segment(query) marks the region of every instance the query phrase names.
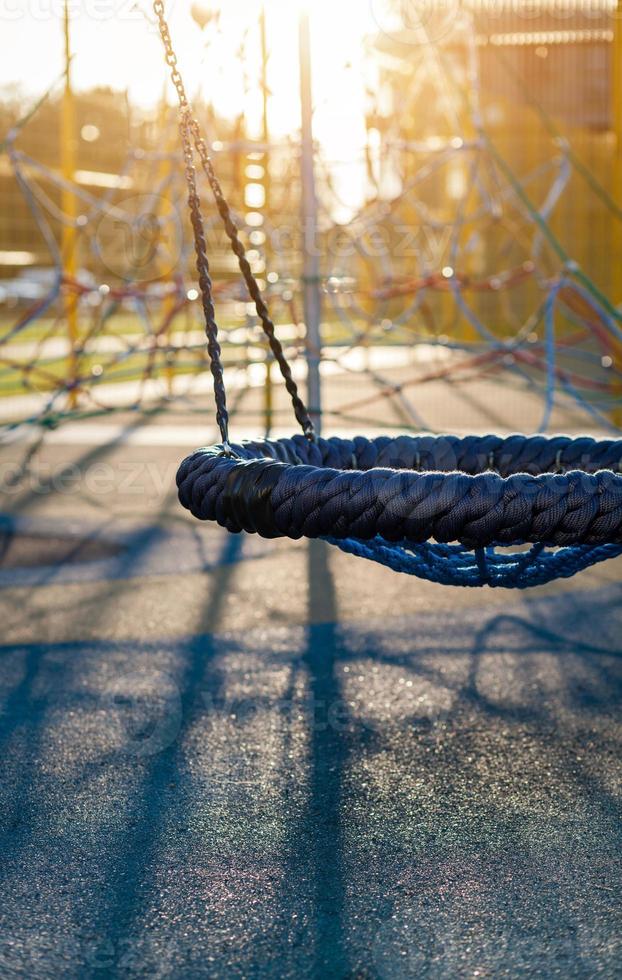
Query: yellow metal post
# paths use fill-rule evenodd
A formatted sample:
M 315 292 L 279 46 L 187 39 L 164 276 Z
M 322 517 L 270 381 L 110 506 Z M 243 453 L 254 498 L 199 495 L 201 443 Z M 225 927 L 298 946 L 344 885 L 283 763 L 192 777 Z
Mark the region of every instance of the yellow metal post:
M 62 230 L 62 252 L 65 274 L 70 283 L 66 287 L 65 312 L 67 321 L 68 357 L 69 406 L 74 409 L 77 404 L 77 390 L 75 386 L 79 371 L 78 356 L 79 330 L 78 321 L 78 295 L 72 285 L 75 281 L 78 268 L 77 254 L 76 201 L 71 185 L 75 181 L 76 131 L 75 104 L 71 76 L 71 50 L 69 2 L 64 0 L 63 22 L 65 63 L 65 83 L 63 95 L 61 115 L 61 170 L 64 183 L 62 194 L 62 209 L 65 219 Z
M 262 118 L 262 140 L 264 144 L 263 163 L 264 211 L 269 217 L 270 197 L 270 175 L 268 103 L 269 98 L 268 81 L 268 56 L 266 26 L 266 12 L 264 4 L 261 11 L 260 23 L 261 58 Z M 266 352 L 266 374 L 264 392 L 264 407 L 266 436 L 270 435 L 272 427 L 273 411 L 272 356 L 268 346 Z M 268 243 L 267 236 L 264 245 L 264 252 L 266 259 L 266 265 L 268 265 Z
M 612 79 L 612 116 L 614 132 L 613 165 L 613 197 L 622 208 L 622 0 L 618 0 L 614 28 Z M 613 248 L 612 301 L 618 308 L 622 310 L 622 223 L 617 217 L 613 217 Z M 617 398 L 613 414 L 613 422 L 622 428 L 622 386 L 617 385 L 615 391 Z M 615 366 L 622 371 L 622 346 L 616 343 L 614 355 Z

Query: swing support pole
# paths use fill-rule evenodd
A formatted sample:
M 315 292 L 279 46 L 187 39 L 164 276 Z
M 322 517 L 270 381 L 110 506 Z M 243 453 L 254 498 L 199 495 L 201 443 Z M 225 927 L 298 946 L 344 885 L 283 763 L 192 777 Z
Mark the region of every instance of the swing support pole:
M 77 349 L 79 336 L 78 325 L 78 296 L 74 286 L 77 273 L 77 256 L 76 201 L 70 185 L 75 180 L 75 141 L 76 137 L 75 114 L 75 104 L 71 76 L 71 49 L 69 0 L 65 0 L 63 10 L 63 28 L 65 75 L 65 82 L 61 110 L 61 148 L 61 170 L 64 183 L 62 191 L 62 209 L 65 219 L 62 230 L 62 253 L 64 266 L 69 283 L 65 284 L 65 313 L 67 318 L 69 405 L 72 410 L 77 406 L 77 395 L 76 384 L 79 370 Z
M 306 333 L 307 380 L 307 398 L 309 413 L 317 434 L 321 433 L 321 397 L 320 374 L 321 342 L 321 312 L 320 267 L 317 233 L 317 202 L 314 165 L 313 118 L 310 27 L 308 11 L 304 10 L 300 14 L 299 35 L 301 113 L 301 171 L 303 254 L 304 258 L 303 275 L 304 314 Z

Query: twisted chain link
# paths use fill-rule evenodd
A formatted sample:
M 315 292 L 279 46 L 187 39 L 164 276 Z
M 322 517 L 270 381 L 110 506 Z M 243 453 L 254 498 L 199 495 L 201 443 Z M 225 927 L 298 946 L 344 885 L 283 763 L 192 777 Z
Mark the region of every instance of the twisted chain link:
M 213 300 L 203 221 L 197 189 L 194 162 L 193 143 L 209 183 L 225 230 L 274 358 L 277 362 L 292 402 L 296 418 L 310 442 L 315 440 L 314 426 L 307 409 L 300 395 L 282 346 L 275 333 L 275 326 L 249 263 L 228 203 L 216 174 L 197 120 L 193 117 L 177 62 L 165 16 L 163 0 L 154 0 L 153 5 L 165 51 L 165 60 L 171 71 L 171 79 L 176 90 L 180 108 L 180 130 L 188 191 L 188 201 L 195 245 L 196 261 L 206 325 L 211 372 L 213 376 L 218 423 L 226 452 L 231 453 L 228 437 L 228 417 L 220 347 Z
M 157 17 L 161 37 L 164 45 L 166 61 L 171 70 L 171 77 L 178 96 L 180 107 L 179 127 L 182 146 L 188 195 L 188 204 L 193 232 L 198 278 L 206 327 L 207 347 L 213 381 L 216 409 L 216 417 L 225 453 L 231 455 L 228 430 L 228 415 L 221 354 L 213 298 L 212 284 L 199 196 L 197 190 L 190 122 L 191 115 L 182 78 L 178 69 L 176 56 L 173 50 L 168 25 L 164 16 L 164 6 L 162 0 L 154 0 L 153 8 Z
M 171 78 L 178 95 L 180 106 L 185 107 L 188 103 L 182 78 L 177 66 L 177 58 L 172 46 L 172 42 L 168 25 L 165 16 L 163 0 L 154 0 L 153 5 L 153 9 L 158 21 L 158 25 L 165 51 L 165 59 L 167 64 L 171 70 Z
M 188 112 L 187 107 L 181 111 L 180 129 L 188 190 L 188 202 L 194 239 L 197 271 L 206 328 L 208 354 L 213 381 L 216 406 L 216 417 L 225 452 L 231 454 L 228 432 L 228 415 L 220 344 L 218 340 L 218 330 L 215 313 L 209 263 L 207 256 L 205 234 L 196 182 L 196 173 L 193 160 L 193 151 L 188 120 Z

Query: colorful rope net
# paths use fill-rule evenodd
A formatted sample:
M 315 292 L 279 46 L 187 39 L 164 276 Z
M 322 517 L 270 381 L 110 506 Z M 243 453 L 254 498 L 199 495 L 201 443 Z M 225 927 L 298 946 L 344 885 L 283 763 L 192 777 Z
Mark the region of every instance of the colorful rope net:
M 248 247 L 250 267 L 262 287 L 297 377 L 303 377 L 305 355 L 320 357 L 327 378 L 339 376 L 341 385 L 326 385 L 324 413 L 329 424 L 351 427 L 368 422 L 418 431 L 436 428 L 424 398 L 426 387 L 487 381 L 531 391 L 531 416 L 521 423 L 541 432 L 561 421 L 554 416 L 556 404 L 573 411 L 576 423 L 614 429 L 622 381 L 619 355 L 622 332 L 620 312 L 562 244 L 553 228 L 556 211 L 572 208 L 578 194 L 600 197 L 612 225 L 621 223 L 619 209 L 582 169 L 568 143 L 550 140 L 551 154 L 517 177 L 489 135 L 479 93 L 477 65 L 472 63 L 473 30 L 464 32 L 469 100 L 463 111 L 442 114 L 449 96 L 468 89 L 439 44 L 430 46 L 425 65 L 426 85 L 438 94 L 437 137 L 403 140 L 398 128 L 384 134 L 381 146 L 371 139 L 351 161 L 330 161 L 317 151 L 320 215 L 316 247 L 320 254 L 324 320 L 322 350 L 308 350 L 302 320 L 302 258 L 305 232 L 298 221 L 298 147 L 293 141 L 267 147 L 238 140 L 211 148 L 228 195 L 242 204 L 248 183 L 243 174 L 250 167 L 270 175 L 270 207 L 262 214 L 248 206 L 233 215 Z M 84 177 L 71 183 L 20 148 L 20 136 L 34 120 L 25 120 L 8 134 L 2 149 L 17 191 L 28 209 L 22 221 L 34 229 L 31 249 L 37 253 L 39 277 L 2 282 L 0 294 L 0 419 L 12 426 L 26 422 L 46 426 L 94 412 L 143 409 L 164 400 L 197 408 L 208 389 L 203 327 L 189 227 L 183 216 L 185 188 L 174 128 L 165 126 L 154 146 L 132 150 L 117 175 L 105 174 L 111 186 L 102 190 Z M 243 402 L 247 388 L 265 383 L 270 354 L 245 286 L 232 265 L 216 209 L 208 209 L 205 220 L 228 384 Z M 344 184 L 363 169 L 367 178 L 365 199 L 355 211 L 340 199 Z M 68 230 L 73 231 L 73 272 L 64 246 Z M 269 422 L 282 423 L 286 408 L 278 403 Z M 491 386 L 488 405 L 492 416 L 498 392 Z M 206 177 L 199 175 L 199 192 L 207 198 Z M 72 309 L 77 324 L 71 336 L 67 325 Z

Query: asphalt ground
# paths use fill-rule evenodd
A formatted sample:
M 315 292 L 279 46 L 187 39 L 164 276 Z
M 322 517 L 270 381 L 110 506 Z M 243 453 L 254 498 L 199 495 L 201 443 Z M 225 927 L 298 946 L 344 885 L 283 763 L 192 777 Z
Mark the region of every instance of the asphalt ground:
M 4 483 L 0 591 L 2 646 L 0 650 L 0 973 L 2 977 L 344 978 L 622 977 L 620 922 L 622 615 L 621 561 L 604 564 L 574 579 L 524 593 L 444 588 L 409 578 L 313 542 L 265 541 L 194 523 L 177 505 L 172 477 L 187 450 L 161 434 L 168 420 L 119 420 L 119 435 L 84 421 L 83 436 L 59 431 L 31 460 L 18 485 Z M 0 453 L 4 477 L 23 456 L 24 445 L 14 443 Z M 459 421 L 477 425 L 482 402 L 474 391 Z M 500 400 L 520 428 L 522 412 Z M 174 424 L 198 426 L 195 416 Z

